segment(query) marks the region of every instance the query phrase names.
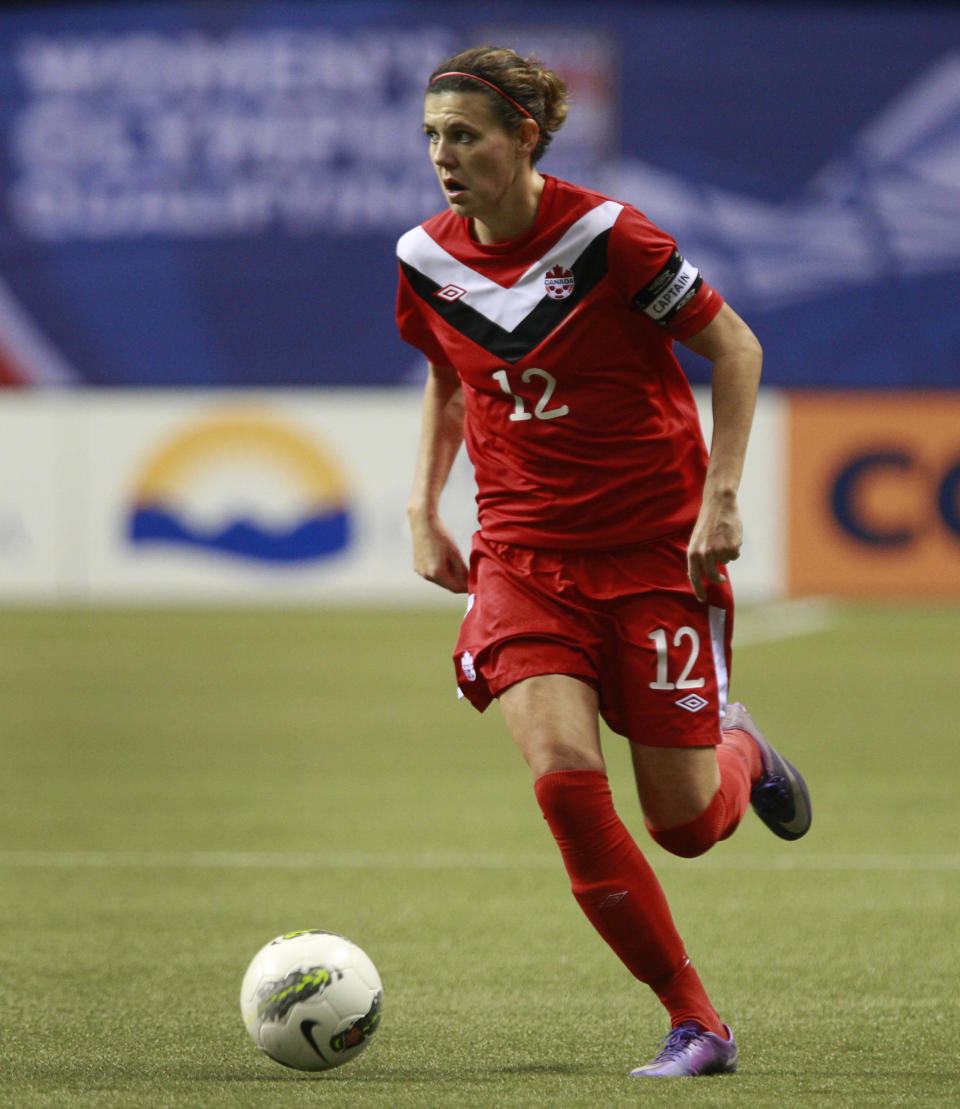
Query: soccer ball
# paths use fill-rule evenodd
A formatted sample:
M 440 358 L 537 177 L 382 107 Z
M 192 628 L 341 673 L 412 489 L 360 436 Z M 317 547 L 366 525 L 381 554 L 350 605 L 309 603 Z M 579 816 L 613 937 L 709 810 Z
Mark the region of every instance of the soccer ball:
M 383 992 L 378 970 L 363 950 L 345 937 L 317 929 L 281 935 L 264 945 L 253 958 L 241 985 L 241 1010 L 248 1030 L 257 1046 L 273 1060 L 292 1068 L 309 1071 L 327 1070 L 344 1064 L 362 1052 L 380 1023 Z

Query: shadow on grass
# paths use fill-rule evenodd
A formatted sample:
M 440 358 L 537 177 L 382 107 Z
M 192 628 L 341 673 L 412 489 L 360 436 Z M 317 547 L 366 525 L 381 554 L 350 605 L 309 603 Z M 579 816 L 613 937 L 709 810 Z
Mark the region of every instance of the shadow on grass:
M 463 1067 L 452 1071 L 428 1067 L 403 1067 L 387 1070 L 376 1068 L 353 1069 L 349 1067 L 322 1072 L 302 1072 L 277 1066 L 259 1073 L 240 1073 L 219 1067 L 207 1069 L 192 1076 L 192 1082 L 216 1082 L 240 1084 L 306 1082 L 329 1083 L 338 1085 L 390 1083 L 394 1084 L 451 1083 L 470 1082 L 477 1083 L 492 1082 L 511 1076 L 564 1076 L 577 1077 L 602 1076 L 604 1072 L 594 1065 L 569 1061 L 558 1061 Z M 180 1077 L 181 1082 L 191 1081 L 191 1077 L 185 1074 Z
M 97 1066 L 61 1061 L 48 1064 L 37 1061 L 13 1074 L 6 1075 L 5 1080 L 28 1082 L 59 1089 L 121 1091 L 162 1082 L 168 1089 L 183 1090 L 209 1084 L 274 1087 L 282 1084 L 311 1082 L 338 1085 L 411 1084 L 464 1082 L 485 1083 L 512 1076 L 595 1076 L 603 1072 L 590 1063 L 564 1060 L 523 1062 L 506 1065 L 493 1062 L 448 1070 L 440 1066 L 401 1067 L 386 1069 L 377 1066 L 337 1068 L 329 1071 L 305 1072 L 267 1062 L 263 1067 L 222 1063 L 198 1065 L 169 1063 L 147 1068 L 105 1064 L 102 1060 Z

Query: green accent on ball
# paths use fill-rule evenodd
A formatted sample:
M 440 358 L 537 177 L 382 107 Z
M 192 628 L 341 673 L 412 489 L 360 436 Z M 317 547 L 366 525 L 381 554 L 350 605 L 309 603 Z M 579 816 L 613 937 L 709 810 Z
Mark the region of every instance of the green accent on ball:
M 263 1021 L 282 1020 L 296 1004 L 323 991 L 330 983 L 333 977 L 331 971 L 324 967 L 316 967 L 303 971 L 293 971 L 279 982 L 267 984 L 264 991 L 267 995 L 258 1006 L 257 1014 Z

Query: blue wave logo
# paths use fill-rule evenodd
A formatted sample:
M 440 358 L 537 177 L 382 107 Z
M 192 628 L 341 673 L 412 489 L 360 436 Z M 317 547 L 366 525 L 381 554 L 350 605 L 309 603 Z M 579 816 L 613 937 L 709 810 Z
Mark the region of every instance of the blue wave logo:
M 136 508 L 131 517 L 130 538 L 135 543 L 165 543 L 209 549 L 264 562 L 297 562 L 313 560 L 343 549 L 350 543 L 350 523 L 348 513 L 344 510 L 307 520 L 286 531 L 268 530 L 255 522 L 240 520 L 228 525 L 218 532 L 207 532 L 188 525 L 169 510 L 159 506 L 144 505 Z
M 165 443 L 145 468 L 137 483 L 126 533 L 134 545 L 190 548 L 262 563 L 281 564 L 310 563 L 344 551 L 352 540 L 352 522 L 343 479 L 330 457 L 305 433 L 281 421 L 255 413 L 208 418 Z M 278 487 L 289 510 L 282 524 L 266 518 L 276 515 L 275 497 Z M 207 502 L 203 522 L 198 522 L 193 499 L 202 484 Z M 211 508 L 217 522 L 209 523 Z

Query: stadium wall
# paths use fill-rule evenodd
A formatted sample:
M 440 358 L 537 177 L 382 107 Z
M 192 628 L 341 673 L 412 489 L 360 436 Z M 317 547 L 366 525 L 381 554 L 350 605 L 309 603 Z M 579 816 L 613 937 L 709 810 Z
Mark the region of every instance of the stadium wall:
M 328 603 L 461 603 L 412 573 L 405 507 L 413 471 L 420 417 L 420 391 L 401 388 L 382 390 L 152 392 L 148 391 L 14 392 L 0 393 L 0 468 L 16 477 L 0 490 L 0 597 L 6 600 L 156 602 L 211 601 Z M 741 597 L 779 596 L 784 586 L 782 485 L 785 459 L 783 398 L 770 392 L 762 397 L 743 500 L 750 540 L 734 577 Z M 441 503 L 445 520 L 465 548 L 475 524 L 473 481 L 468 461 L 461 453 Z M 702 389 L 697 396 L 709 428 L 709 399 Z
M 262 390 L 233 391 L 41 390 L 0 392 L 0 467 L 9 477 L 0 490 L 0 599 L 8 601 L 386 603 L 404 604 L 461 603 L 412 574 L 405 510 L 419 432 L 420 390 L 401 387 L 388 389 Z M 744 555 L 730 571 L 740 600 L 761 601 L 792 595 L 960 597 L 960 390 L 924 394 L 798 393 L 767 389 L 761 393 L 741 496 L 745 527 Z M 443 517 L 465 548 L 475 524 L 470 464 L 461 453 L 442 501 Z M 708 389 L 695 390 L 707 439 L 711 423 Z

